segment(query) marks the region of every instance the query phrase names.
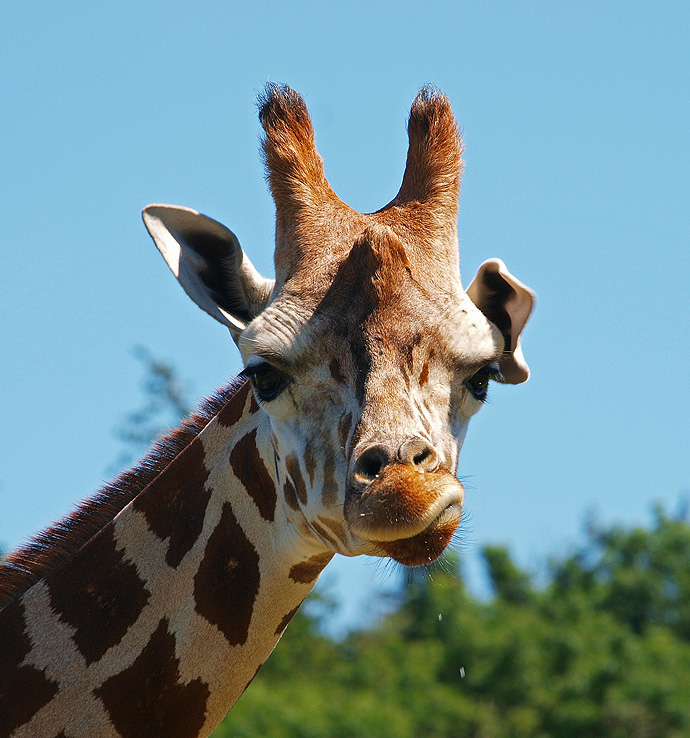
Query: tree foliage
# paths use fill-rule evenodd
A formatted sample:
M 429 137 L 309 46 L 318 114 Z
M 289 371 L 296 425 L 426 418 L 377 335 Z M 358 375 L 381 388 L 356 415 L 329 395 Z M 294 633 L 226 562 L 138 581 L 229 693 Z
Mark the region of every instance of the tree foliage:
M 690 525 L 657 509 L 652 527 L 627 530 L 619 528 L 591 529 L 587 543 L 576 554 L 553 564 L 548 585 L 538 589 L 503 548 L 486 547 L 484 557 L 494 590 L 493 599 L 483 603 L 469 593 L 452 566 L 438 569 L 425 581 L 415 577 L 402 594 L 399 608 L 369 631 L 354 634 L 336 643 L 319 634 L 317 621 L 299 612 L 259 676 L 214 734 L 216 738 L 262 736 L 266 738 L 556 738 L 635 738 L 679 738 L 690 734 L 690 632 L 687 625 L 690 600 Z

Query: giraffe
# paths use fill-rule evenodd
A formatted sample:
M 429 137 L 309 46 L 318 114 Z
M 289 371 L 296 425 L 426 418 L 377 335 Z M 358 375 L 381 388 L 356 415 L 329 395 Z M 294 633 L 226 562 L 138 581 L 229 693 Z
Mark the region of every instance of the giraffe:
M 529 378 L 519 338 L 533 305 L 533 293 L 510 274 L 500 259 L 486 261 L 466 291 L 460 281 L 456 224 L 463 148 L 448 98 L 431 86 L 422 88 L 412 106 L 408 123 L 409 149 L 402 183 L 396 198 L 375 213 L 359 214 L 340 201 L 327 183 L 304 99 L 287 86 L 268 84 L 259 102 L 265 163 L 276 210 L 275 280 L 260 276 L 228 228 L 189 208 L 152 204 L 142 213 L 147 230 L 185 291 L 200 307 L 228 328 L 244 359 L 241 374 L 153 448 L 141 462 L 5 560 L 0 570 L 0 737 L 75 738 L 100 736 L 193 738 L 210 734 L 257 673 L 333 554 L 385 556 L 407 566 L 424 565 L 436 559 L 449 543 L 461 518 L 464 490 L 456 475 L 459 453 L 471 417 L 483 405 L 490 380 L 516 384 Z

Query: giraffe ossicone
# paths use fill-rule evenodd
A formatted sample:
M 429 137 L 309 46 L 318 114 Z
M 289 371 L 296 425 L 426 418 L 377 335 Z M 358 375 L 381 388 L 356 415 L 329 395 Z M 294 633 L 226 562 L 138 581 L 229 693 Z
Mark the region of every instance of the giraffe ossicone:
M 529 377 L 519 338 L 533 306 L 533 293 L 510 274 L 501 260 L 486 261 L 465 291 L 458 266 L 457 215 L 463 147 L 448 99 L 432 87 L 424 87 L 413 103 L 408 124 L 409 148 L 401 189 L 391 203 L 371 214 L 357 213 L 337 198 L 326 179 L 303 98 L 286 86 L 268 84 L 260 102 L 264 157 L 276 211 L 275 280 L 260 276 L 228 228 L 189 208 L 152 204 L 142 213 L 147 230 L 185 291 L 204 311 L 229 328 L 245 362 L 240 376 L 161 442 L 139 465 L 86 501 L 76 512 L 6 558 L 0 569 L 0 737 L 75 738 L 100 736 L 193 738 L 209 735 L 255 675 L 333 554 L 387 556 L 405 565 L 424 565 L 436 559 L 448 545 L 461 519 L 464 491 L 456 476 L 459 453 L 471 416 L 482 406 L 490 380 L 518 384 Z

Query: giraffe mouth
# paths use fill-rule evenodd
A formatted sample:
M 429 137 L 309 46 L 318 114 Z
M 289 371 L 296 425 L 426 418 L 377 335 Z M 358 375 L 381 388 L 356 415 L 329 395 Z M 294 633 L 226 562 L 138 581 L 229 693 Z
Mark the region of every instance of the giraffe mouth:
M 417 566 L 431 563 L 446 549 L 461 520 L 464 489 L 455 477 L 446 470 L 423 473 L 398 465 L 386 469 L 382 475 L 358 495 L 353 494 L 346 504 L 346 516 L 351 532 L 374 545 L 376 555 L 389 556 L 399 563 L 409 566 Z
M 462 504 L 458 502 L 447 506 L 433 523 L 421 532 L 409 537 L 394 540 L 374 541 L 375 545 L 382 551 L 385 556 L 389 556 L 399 563 L 408 566 L 418 566 L 430 564 L 438 558 L 448 546 L 460 522 L 462 511 Z

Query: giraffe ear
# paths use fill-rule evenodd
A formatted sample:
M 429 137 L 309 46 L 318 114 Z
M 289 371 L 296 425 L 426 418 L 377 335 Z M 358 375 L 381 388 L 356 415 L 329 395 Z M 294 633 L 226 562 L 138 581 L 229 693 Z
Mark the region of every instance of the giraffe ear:
M 535 297 L 534 292 L 519 281 L 508 271 L 504 263 L 499 259 L 489 259 L 481 265 L 475 278 L 467 289 L 467 294 L 475 305 L 480 309 L 487 319 L 494 323 L 504 336 L 505 346 L 504 354 L 498 362 L 506 383 L 516 384 L 526 381 L 529 376 L 529 368 L 524 359 L 520 344 L 520 334 L 526 323 L 533 308 Z
M 235 235 L 223 225 L 191 209 L 167 205 L 149 205 L 144 209 L 142 216 L 147 229 L 170 268 L 186 292 L 197 305 L 217 320 L 228 327 L 236 341 L 251 320 L 264 309 L 272 293 L 274 280 L 264 278 L 258 273 L 242 250 Z

